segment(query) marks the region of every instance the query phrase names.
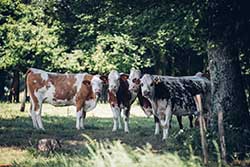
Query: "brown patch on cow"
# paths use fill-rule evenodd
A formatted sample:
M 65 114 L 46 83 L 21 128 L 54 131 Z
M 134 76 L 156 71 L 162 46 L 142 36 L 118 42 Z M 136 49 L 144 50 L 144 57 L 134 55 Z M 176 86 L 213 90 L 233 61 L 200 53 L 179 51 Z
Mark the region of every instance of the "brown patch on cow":
M 92 86 L 90 85 L 91 81 L 92 80 L 94 76 L 89 74 L 86 74 L 84 77 L 84 81 L 89 81 L 89 87 L 90 91 L 86 99 L 86 100 L 95 99 L 96 99 L 95 93 L 92 91 Z
M 121 74 L 120 76 L 120 80 L 121 78 L 124 82 L 125 81 L 129 78 L 129 75 L 125 74 Z
M 87 74 L 84 76 L 84 80 L 90 81 L 90 83 L 93 77 L 93 75 Z
M 113 107 L 117 105 L 118 105 L 118 101 L 116 96 L 115 96 L 113 92 L 108 91 L 108 100 L 112 107 Z
M 86 85 L 90 85 L 92 83 L 90 81 L 86 80 L 85 79 L 82 83 Z
M 40 74 L 36 73 L 33 73 L 32 70 L 28 70 L 27 73 L 27 78 L 26 83 L 29 90 L 30 95 L 33 100 L 35 107 L 34 105 L 34 110 L 37 111 L 38 111 L 39 107 L 38 102 L 38 100 L 34 93 L 36 93 L 34 92 L 40 89 L 46 85 L 46 81 L 42 79 Z
M 74 85 L 76 81 L 75 75 L 69 75 L 71 74 L 65 75 L 58 75 L 48 74 L 49 80 L 48 78 L 48 82 L 51 82 L 55 88 L 55 92 L 54 97 L 55 99 L 64 100 L 71 100 L 75 95 L 77 91 L 76 86 L 74 86 Z M 47 86 L 49 86 L 48 83 Z
M 92 92 L 92 87 L 89 81 L 84 81 L 76 97 L 76 110 L 77 112 L 80 111 L 85 104 L 85 102 L 86 100 L 95 99 L 95 96 L 93 90 Z

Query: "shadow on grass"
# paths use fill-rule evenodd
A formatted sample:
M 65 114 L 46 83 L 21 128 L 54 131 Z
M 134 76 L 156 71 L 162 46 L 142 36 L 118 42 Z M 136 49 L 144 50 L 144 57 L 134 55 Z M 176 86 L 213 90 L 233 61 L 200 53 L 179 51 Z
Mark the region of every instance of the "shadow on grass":
M 45 127 L 46 131 L 40 131 L 33 128 L 31 118 L 20 116 L 15 116 L 7 119 L 1 118 L 0 123 L 0 146 L 17 147 L 22 149 L 35 148 L 37 141 L 42 138 L 55 138 L 61 141 L 63 147 L 60 152 L 72 154 L 79 152 L 85 154 L 86 150 L 85 144 L 86 140 L 83 136 L 84 133 L 92 139 L 99 141 L 109 140 L 110 141 L 120 140 L 124 143 L 134 148 L 138 147 L 142 148 L 148 143 L 152 145 L 152 149 L 158 152 L 166 151 L 171 152 L 177 152 L 183 155 L 189 155 L 189 145 L 191 144 L 199 150 L 200 148 L 199 141 L 194 140 L 194 137 L 198 139 L 194 132 L 198 130 L 188 130 L 180 135 L 177 134 L 179 129 L 177 125 L 176 121 L 172 121 L 172 127 L 169 138 L 165 141 L 161 140 L 162 135 L 154 136 L 154 127 L 153 118 L 150 119 L 142 117 L 132 117 L 130 120 L 130 133 L 126 133 L 121 129 L 116 132 L 112 132 L 112 125 L 113 123 L 111 118 L 103 118 L 89 117 L 85 119 L 85 130 L 76 130 L 75 125 L 75 118 L 71 116 L 67 117 L 43 116 L 43 123 Z

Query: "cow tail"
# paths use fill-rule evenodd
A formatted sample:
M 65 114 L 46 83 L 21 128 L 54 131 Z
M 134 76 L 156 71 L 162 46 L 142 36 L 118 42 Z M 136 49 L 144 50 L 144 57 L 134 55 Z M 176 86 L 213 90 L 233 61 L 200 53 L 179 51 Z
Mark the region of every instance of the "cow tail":
M 27 96 L 27 75 L 29 74 L 30 70 L 28 70 L 25 75 L 25 79 L 24 86 L 25 84 L 24 91 L 24 95 L 22 100 L 21 105 L 20 111 L 23 112 L 24 112 L 25 108 L 25 104 Z

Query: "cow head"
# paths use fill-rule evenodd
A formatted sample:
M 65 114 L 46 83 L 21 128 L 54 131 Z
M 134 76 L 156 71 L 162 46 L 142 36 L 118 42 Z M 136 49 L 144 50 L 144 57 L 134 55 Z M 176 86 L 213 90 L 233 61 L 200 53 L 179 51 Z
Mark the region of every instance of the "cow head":
M 120 85 L 120 80 L 119 82 L 120 78 L 120 74 L 117 72 L 119 71 L 113 70 L 109 73 L 108 77 L 108 81 L 109 85 L 108 90 L 111 92 L 115 93 L 117 92 Z
M 101 93 L 103 86 L 104 82 L 105 82 L 101 76 L 99 75 L 94 75 L 91 81 L 91 83 L 92 89 L 96 96 L 97 95 L 99 97 Z
M 154 83 L 155 85 L 154 81 L 153 76 L 149 75 L 150 74 L 145 74 L 140 80 L 141 89 L 142 93 L 143 96 L 147 98 L 152 98 L 154 95 L 154 85 L 155 87 Z
M 140 70 L 132 69 L 130 71 L 129 80 L 128 78 L 129 87 L 129 91 L 131 91 L 133 93 L 137 93 L 139 91 L 140 85 L 141 72 Z

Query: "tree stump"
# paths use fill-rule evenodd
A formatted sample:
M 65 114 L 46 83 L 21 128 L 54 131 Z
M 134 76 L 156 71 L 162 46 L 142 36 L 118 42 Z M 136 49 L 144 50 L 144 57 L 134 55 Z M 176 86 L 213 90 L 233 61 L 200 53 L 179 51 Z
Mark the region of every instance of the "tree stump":
M 43 138 L 45 139 L 40 139 L 37 144 L 37 147 L 38 151 L 43 152 L 44 152 L 48 153 L 53 152 L 61 148 L 61 144 L 60 144 L 59 140 L 55 139 L 51 139 Z

